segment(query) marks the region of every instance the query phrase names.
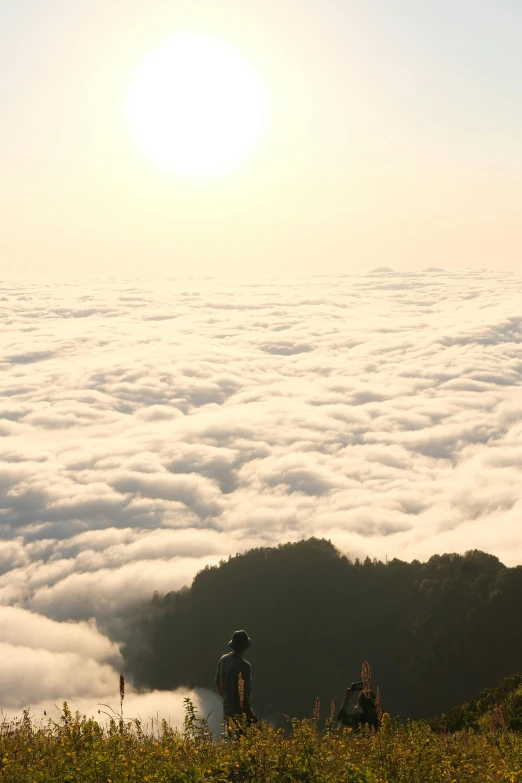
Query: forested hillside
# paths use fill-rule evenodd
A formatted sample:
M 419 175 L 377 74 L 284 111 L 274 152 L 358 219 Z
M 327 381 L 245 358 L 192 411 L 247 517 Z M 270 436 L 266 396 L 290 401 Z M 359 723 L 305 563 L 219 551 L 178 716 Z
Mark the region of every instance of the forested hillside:
M 503 728 L 513 731 L 522 732 L 522 673 L 516 673 L 505 678 L 495 687 L 482 690 L 474 699 L 455 706 L 451 709 L 430 720 L 430 726 L 435 730 L 451 733 L 465 729 L 471 729 L 475 731 L 485 731 Z
M 183 685 L 212 688 L 217 661 L 234 629 L 245 627 L 255 642 L 247 656 L 253 666 L 254 709 L 264 717 L 281 715 L 304 716 L 311 713 L 316 696 L 320 697 L 324 714 L 334 698 L 338 704 L 348 683 L 359 677 L 362 660 L 370 660 L 374 686 L 380 686 L 384 708 L 393 714 L 415 717 L 430 717 L 474 696 L 482 688 L 497 684 L 500 678 L 522 669 L 522 567 L 507 568 L 495 557 L 479 551 L 435 556 L 425 563 L 394 560 L 386 563 L 369 560 L 350 562 L 329 541 L 314 539 L 273 548 L 256 549 L 198 573 L 190 589 L 154 597 L 132 621 L 132 632 L 124 647 L 127 670 L 139 685 L 169 690 Z

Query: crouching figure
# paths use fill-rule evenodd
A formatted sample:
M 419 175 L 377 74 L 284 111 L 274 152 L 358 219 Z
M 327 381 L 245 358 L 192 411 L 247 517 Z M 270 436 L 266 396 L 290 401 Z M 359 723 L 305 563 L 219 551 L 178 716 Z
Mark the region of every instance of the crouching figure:
M 372 691 L 365 691 L 363 688 L 363 683 L 352 683 L 350 687 L 346 689 L 345 696 L 337 716 L 337 719 L 355 732 L 359 731 L 363 725 L 378 731 L 380 723 L 376 702 L 376 694 Z M 348 713 L 347 708 L 353 693 L 360 690 L 358 701 L 360 711 Z

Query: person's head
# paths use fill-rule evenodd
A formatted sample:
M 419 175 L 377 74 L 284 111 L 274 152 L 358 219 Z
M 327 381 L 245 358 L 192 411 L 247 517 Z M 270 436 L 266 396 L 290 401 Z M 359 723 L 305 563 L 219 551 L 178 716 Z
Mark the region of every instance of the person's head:
M 360 694 L 358 699 L 359 705 L 363 712 L 368 712 L 376 710 L 376 694 L 372 691 L 366 691 L 362 690 Z
M 252 645 L 252 641 L 245 630 L 239 630 L 234 632 L 230 641 L 229 640 L 229 645 L 235 654 L 243 655 L 246 650 Z

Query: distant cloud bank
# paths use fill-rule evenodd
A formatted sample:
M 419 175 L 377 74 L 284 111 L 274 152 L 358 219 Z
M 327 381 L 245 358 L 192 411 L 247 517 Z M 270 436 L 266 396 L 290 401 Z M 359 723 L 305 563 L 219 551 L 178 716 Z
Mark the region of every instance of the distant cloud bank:
M 93 280 L 54 284 L 20 281 L 0 284 L 3 329 L 0 335 L 0 662 L 10 670 L 0 693 L 1 704 L 9 708 L 63 696 L 63 680 L 70 671 L 71 695 L 84 700 L 105 692 L 117 668 L 119 649 L 96 627 L 117 629 L 114 619 L 132 600 L 187 585 L 198 570 L 240 550 L 316 535 L 328 538 L 350 556 L 425 558 L 436 552 L 484 548 L 509 565 L 522 563 L 522 393 L 522 279 L 512 274 L 483 271 L 399 274 L 383 267 L 365 276 L 257 281 L 203 280 Z M 23 671 L 38 671 L 39 677 L 24 679 Z

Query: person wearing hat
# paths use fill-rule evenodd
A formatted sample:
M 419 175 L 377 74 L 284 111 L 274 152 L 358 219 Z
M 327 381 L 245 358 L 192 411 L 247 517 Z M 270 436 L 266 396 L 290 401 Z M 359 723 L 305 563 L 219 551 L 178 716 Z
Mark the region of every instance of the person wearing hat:
M 223 702 L 223 711 L 225 719 L 231 719 L 236 723 L 244 715 L 249 723 L 254 723 L 258 720 L 252 709 L 251 698 L 251 664 L 244 659 L 244 654 L 252 642 L 245 630 L 238 630 L 233 633 L 229 646 L 232 651 L 222 656 L 218 664 L 215 683 Z

